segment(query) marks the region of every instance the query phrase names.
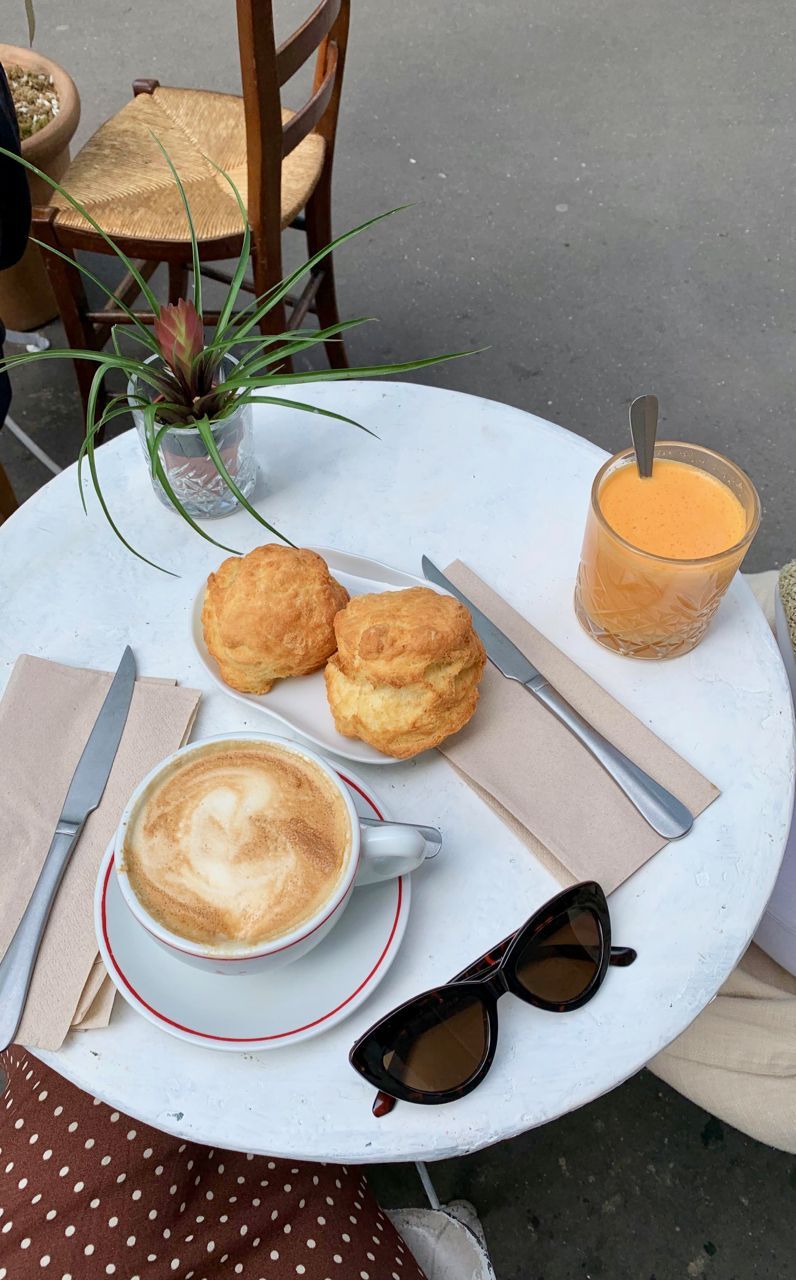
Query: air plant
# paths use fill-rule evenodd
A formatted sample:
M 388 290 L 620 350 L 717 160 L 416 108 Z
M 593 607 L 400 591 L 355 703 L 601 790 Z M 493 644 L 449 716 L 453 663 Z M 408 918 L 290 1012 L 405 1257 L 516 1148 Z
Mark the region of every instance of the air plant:
M 68 349 L 38 351 L 6 357 L 0 368 L 9 369 L 34 360 L 67 358 L 97 365 L 88 396 L 85 433 L 78 461 L 78 479 L 84 510 L 83 467 L 86 463 L 97 499 L 110 526 L 128 550 L 154 567 L 161 568 L 129 544 L 112 516 L 98 476 L 96 461 L 97 437 L 109 423 L 136 408 L 143 415 L 147 450 L 152 476 L 159 481 L 174 509 L 205 539 L 234 554 L 195 522 L 174 492 L 163 464 L 162 447 L 165 436 L 187 428 L 199 434 L 208 458 L 240 504 L 264 527 L 285 542 L 290 542 L 251 505 L 231 476 L 211 429 L 245 404 L 270 404 L 313 413 L 369 431 L 353 419 L 309 403 L 268 394 L 269 389 L 314 382 L 380 376 L 423 368 L 473 352 L 463 352 L 358 368 L 313 370 L 298 374 L 284 371 L 284 360 L 367 322 L 368 317 L 344 321 L 319 330 L 295 330 L 269 336 L 259 333 L 259 322 L 286 297 L 292 287 L 334 249 L 400 209 L 386 211 L 336 238 L 278 284 L 240 309 L 234 310 L 251 252 L 251 236 L 245 205 L 231 177 L 217 165 L 213 165 L 228 184 L 238 204 L 244 230 L 240 255 L 211 340 L 205 340 L 199 249 L 186 191 L 165 148 L 158 142 L 178 188 L 189 228 L 192 263 L 193 297 L 161 305 L 138 268 L 77 200 L 59 183 L 30 162 L 0 147 L 0 153 L 18 161 L 62 196 L 92 226 L 134 279 L 155 318 L 151 329 L 84 264 L 67 259 L 126 314 L 129 324 L 111 326 L 111 351 Z M 123 374 L 134 389 L 102 403 L 104 378 L 111 370 Z M 122 328 L 143 352 L 142 356 L 124 354 L 119 342 Z M 31 236 L 39 247 L 66 258 L 60 251 Z

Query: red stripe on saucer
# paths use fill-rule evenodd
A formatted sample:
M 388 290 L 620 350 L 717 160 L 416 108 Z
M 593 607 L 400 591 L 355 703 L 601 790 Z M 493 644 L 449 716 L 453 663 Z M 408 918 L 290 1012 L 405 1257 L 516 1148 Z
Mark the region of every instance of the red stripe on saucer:
M 392 943 L 399 923 L 403 898 L 403 878 L 398 878 L 398 889 L 396 911 L 388 939 L 374 966 L 349 996 L 319 1018 L 291 1030 L 275 1034 L 245 1037 L 227 1037 L 201 1031 L 181 1024 L 156 1009 L 146 1001 L 127 978 L 114 954 L 107 927 L 107 890 L 114 863 L 112 856 L 108 864 L 102 890 L 101 915 L 103 939 L 115 971 L 122 983 L 138 1003 L 161 1021 L 179 1030 L 203 1039 L 231 1043 L 247 1043 L 271 1041 L 289 1037 L 319 1025 L 327 1020 L 353 1000 L 371 980 L 383 963 Z M 368 803 L 378 818 L 382 820 L 382 815 L 373 800 L 352 780 L 340 773 L 342 780 Z

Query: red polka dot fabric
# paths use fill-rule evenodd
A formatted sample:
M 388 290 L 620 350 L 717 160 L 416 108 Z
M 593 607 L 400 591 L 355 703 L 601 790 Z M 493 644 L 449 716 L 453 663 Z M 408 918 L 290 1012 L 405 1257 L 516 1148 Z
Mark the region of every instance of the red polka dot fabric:
M 83 1093 L 15 1045 L 0 1058 L 9 1082 L 0 1103 L 0 1280 L 262 1280 L 424 1280 L 424 1274 L 370 1192 L 363 1173 L 355 1167 L 303 1164 L 213 1149 L 177 1139 L 131 1119 Z

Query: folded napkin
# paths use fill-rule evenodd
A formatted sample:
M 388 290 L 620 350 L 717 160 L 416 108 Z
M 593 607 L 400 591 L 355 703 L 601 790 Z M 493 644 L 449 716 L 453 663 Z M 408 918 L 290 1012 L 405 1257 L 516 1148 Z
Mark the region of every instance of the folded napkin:
M 88 819 L 63 878 L 42 943 L 17 1040 L 32 1047 L 58 1049 L 71 1026 L 92 1027 L 108 1025 L 114 991 L 98 957 L 93 922 L 93 893 L 100 863 L 132 791 L 146 773 L 187 739 L 197 711 L 200 693 L 166 680 L 143 678 L 136 683 L 124 732 L 100 806 Z M 112 673 L 70 667 L 23 654 L 16 662 L 0 705 L 0 775 L 3 779 L 3 803 L 0 807 L 0 883 L 3 887 L 0 920 L 0 955 L 5 953 L 30 898 L 50 844 L 73 773 L 112 680 Z
M 516 682 L 506 679 L 489 661 L 484 672 L 477 713 L 468 726 L 443 744 L 439 750 L 563 885 L 594 878 L 610 893 L 667 843 L 649 826 L 593 757 L 549 711 Z M 697 816 L 719 795 L 718 789 L 662 741 L 459 561 L 444 570 L 450 580 L 480 608 L 517 646 L 567 700 L 610 741 L 681 800 Z

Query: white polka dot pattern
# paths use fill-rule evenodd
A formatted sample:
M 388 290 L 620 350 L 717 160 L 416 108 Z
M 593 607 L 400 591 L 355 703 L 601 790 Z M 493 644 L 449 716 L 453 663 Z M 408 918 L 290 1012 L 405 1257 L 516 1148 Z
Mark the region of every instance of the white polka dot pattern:
M 369 1192 L 360 1172 L 337 1166 L 302 1166 L 180 1142 L 90 1099 L 14 1045 L 0 1060 L 10 1082 L 0 1118 L 0 1280 L 210 1280 L 295 1280 L 423 1280 L 422 1273 Z

